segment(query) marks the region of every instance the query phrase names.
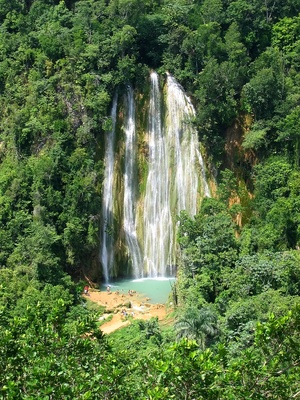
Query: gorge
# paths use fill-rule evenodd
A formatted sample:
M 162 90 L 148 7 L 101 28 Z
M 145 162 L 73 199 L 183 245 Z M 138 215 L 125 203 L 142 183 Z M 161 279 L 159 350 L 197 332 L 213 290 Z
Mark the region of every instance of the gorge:
M 210 191 L 206 176 L 204 163 L 196 131 L 193 125 L 195 111 L 191 101 L 177 81 L 168 73 L 165 79 L 154 72 L 150 72 L 149 93 L 137 94 L 129 84 L 122 95 L 114 97 L 111 114 L 111 128 L 106 137 L 105 164 L 102 210 L 102 224 L 100 258 L 105 282 L 117 276 L 123 276 L 137 278 L 174 276 L 176 268 L 176 233 L 177 217 L 183 209 L 191 216 L 195 215 L 203 197 L 210 197 Z

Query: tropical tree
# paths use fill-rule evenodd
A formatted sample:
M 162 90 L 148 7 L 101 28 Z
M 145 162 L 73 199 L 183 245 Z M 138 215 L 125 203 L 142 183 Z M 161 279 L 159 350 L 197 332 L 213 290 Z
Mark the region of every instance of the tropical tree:
M 179 317 L 175 324 L 175 329 L 177 332 L 177 339 L 186 338 L 190 340 L 196 340 L 200 348 L 204 350 L 209 343 L 215 338 L 218 333 L 217 318 L 216 314 L 212 310 L 211 308 L 206 307 L 201 309 L 189 308 L 181 315 Z

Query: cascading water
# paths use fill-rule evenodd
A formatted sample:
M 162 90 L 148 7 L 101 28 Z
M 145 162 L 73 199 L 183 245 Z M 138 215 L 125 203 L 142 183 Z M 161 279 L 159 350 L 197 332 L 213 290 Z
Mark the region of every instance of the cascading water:
M 166 139 L 163 133 L 161 117 L 161 98 L 159 88 L 158 76 L 154 71 L 151 75 L 150 101 L 149 108 L 149 127 L 148 142 L 149 150 L 148 173 L 144 203 L 144 269 L 147 275 L 153 277 L 164 276 L 167 265 L 171 263 L 173 232 L 172 220 L 170 210 L 169 175 L 169 159 L 166 147 Z
M 132 274 L 135 278 L 148 277 L 162 277 L 170 275 L 174 272 L 173 267 L 176 263 L 176 217 L 182 209 L 192 216 L 196 214 L 201 197 L 210 195 L 209 187 L 206 180 L 204 165 L 197 138 L 197 133 L 193 126 L 192 121 L 195 115 L 195 111 L 191 102 L 175 79 L 168 74 L 165 89 L 165 97 L 161 98 L 158 75 L 153 72 L 150 77 L 151 85 L 150 89 L 148 129 L 147 134 L 139 131 L 139 142 L 137 138 L 133 89 L 129 86 L 125 95 L 123 129 L 125 143 L 120 140 L 119 147 L 114 145 L 115 141 L 113 132 L 107 141 L 103 209 L 103 219 L 109 227 L 112 223 L 112 192 L 119 196 L 122 192 L 121 187 L 113 187 L 114 182 L 123 182 L 124 196 L 122 205 L 118 204 L 118 220 L 123 222 L 123 227 L 116 228 L 118 245 L 114 246 L 105 228 L 103 232 L 101 259 L 105 280 L 109 281 L 111 270 L 117 271 L 120 265 L 130 263 Z M 138 146 L 145 142 L 148 146 L 147 168 L 139 171 L 137 162 L 138 152 L 145 149 Z M 117 160 L 124 160 L 124 168 L 118 168 L 118 176 L 113 180 L 114 168 L 114 146 L 119 154 L 123 154 L 123 158 L 118 156 Z M 113 131 L 116 125 L 116 99 L 112 109 Z M 145 165 L 145 158 L 139 154 L 139 166 Z M 137 198 L 137 184 L 146 185 L 138 191 L 140 198 Z M 114 247 L 121 249 L 121 253 L 113 252 Z
M 135 123 L 135 110 L 133 90 L 129 85 L 128 87 L 125 108 L 126 112 L 125 121 L 125 157 L 124 186 L 124 203 L 123 207 L 124 217 L 124 230 L 126 241 L 131 258 L 134 277 L 140 277 L 142 269 L 142 259 L 139 245 L 137 237 L 136 220 L 136 213 L 137 195 L 136 191 L 137 181 L 137 174 L 136 157 L 137 145 Z
M 188 214 L 195 215 L 197 210 L 198 182 L 198 177 L 196 161 L 197 150 L 199 146 L 195 130 L 192 125 L 191 120 L 194 116 L 195 112 L 190 100 L 185 94 L 183 90 L 173 77 L 168 74 L 167 81 L 167 118 L 166 125 L 169 149 L 173 162 L 173 180 L 171 190 L 171 194 L 175 203 L 175 211 L 178 215 L 181 210 L 186 210 Z
M 102 216 L 102 245 L 100 255 L 105 282 L 108 282 L 110 270 L 112 269 L 114 261 L 114 249 L 112 233 L 113 217 L 113 189 L 114 167 L 115 154 L 114 152 L 116 131 L 116 122 L 118 95 L 117 94 L 114 96 L 111 114 L 112 125 L 112 129 L 106 136 L 105 166 L 103 189 Z

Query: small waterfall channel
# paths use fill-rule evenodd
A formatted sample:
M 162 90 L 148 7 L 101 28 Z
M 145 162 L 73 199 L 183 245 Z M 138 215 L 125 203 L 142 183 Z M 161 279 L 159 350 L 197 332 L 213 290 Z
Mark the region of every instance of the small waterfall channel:
M 132 261 L 132 267 L 134 276 L 139 277 L 142 264 L 142 259 L 139 245 L 137 237 L 136 222 L 137 189 L 137 165 L 136 161 L 137 157 L 137 144 L 135 116 L 135 108 L 133 90 L 129 85 L 128 88 L 126 98 L 125 109 L 127 113 L 125 117 L 125 159 L 124 182 L 124 231 L 127 245 Z
M 114 240 L 122 241 L 126 250 L 123 255 L 124 264 L 130 264 L 131 276 L 135 278 L 156 278 L 174 275 L 176 262 L 176 216 L 184 209 L 190 216 L 195 215 L 201 200 L 204 196 L 210 197 L 210 191 L 206 178 L 204 164 L 197 137 L 197 133 L 192 123 L 195 113 L 192 103 L 180 85 L 172 76 L 168 75 L 162 92 L 157 74 L 153 71 L 150 76 L 150 90 L 147 114 L 147 130 L 136 131 L 141 126 L 136 119 L 135 100 L 133 88 L 128 85 L 124 99 L 124 108 L 123 123 L 119 135 L 123 136 L 123 152 L 115 146 L 115 140 L 117 100 L 115 96 L 112 108 L 112 131 L 107 137 L 105 159 L 105 175 L 103 193 L 102 216 L 105 227 L 114 224 L 112 234 L 103 226 L 100 256 L 105 281 L 108 282 L 118 268 L 116 259 L 121 260 L 114 252 Z M 138 162 L 141 141 L 147 145 L 146 167 L 143 175 L 139 170 L 141 162 Z M 122 177 L 115 179 L 114 161 L 116 157 L 113 152 L 119 152 L 123 160 Z M 112 204 L 122 212 L 117 225 L 113 213 Z M 119 199 L 119 193 L 123 193 L 121 203 L 117 205 L 113 194 Z M 114 186 L 118 180 L 123 182 L 123 190 Z M 124 232 L 116 235 L 115 231 Z
M 197 151 L 199 147 L 196 132 L 192 125 L 192 118 L 196 115 L 190 99 L 185 94 L 182 88 L 172 76 L 168 75 L 167 80 L 167 94 L 166 98 L 167 106 L 167 116 L 166 125 L 169 148 L 172 159 L 173 171 L 173 180 L 171 188 L 172 195 L 174 199 L 176 214 L 185 209 L 189 215 L 195 215 L 197 210 L 198 186 L 199 182 L 196 161 Z
M 114 153 L 116 130 L 116 121 L 118 97 L 116 93 L 113 100 L 111 115 L 112 125 L 111 131 L 106 135 L 105 167 L 103 189 L 102 214 L 102 222 L 101 239 L 102 243 L 100 255 L 100 258 L 102 265 L 105 282 L 108 282 L 109 278 L 109 274 L 114 262 L 114 247 L 112 234 L 113 220 L 113 189 L 114 167 L 115 153 Z

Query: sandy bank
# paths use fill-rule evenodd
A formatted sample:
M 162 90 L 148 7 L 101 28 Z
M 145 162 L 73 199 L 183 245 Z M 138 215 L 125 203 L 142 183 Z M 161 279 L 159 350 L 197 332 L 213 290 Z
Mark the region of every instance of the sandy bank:
M 100 305 L 104 306 L 109 313 L 104 314 L 104 319 L 110 315 L 113 316 L 111 320 L 103 324 L 100 329 L 107 334 L 116 330 L 129 324 L 129 320 L 124 315 L 124 311 L 134 319 L 140 319 L 147 320 L 153 317 L 158 317 L 159 320 L 163 320 L 166 316 L 166 309 L 165 305 L 159 304 L 151 304 L 146 301 L 149 300 L 137 292 L 130 295 L 127 293 L 119 292 L 95 291 L 90 289 L 88 299 Z M 128 307 L 129 303 L 131 307 Z

